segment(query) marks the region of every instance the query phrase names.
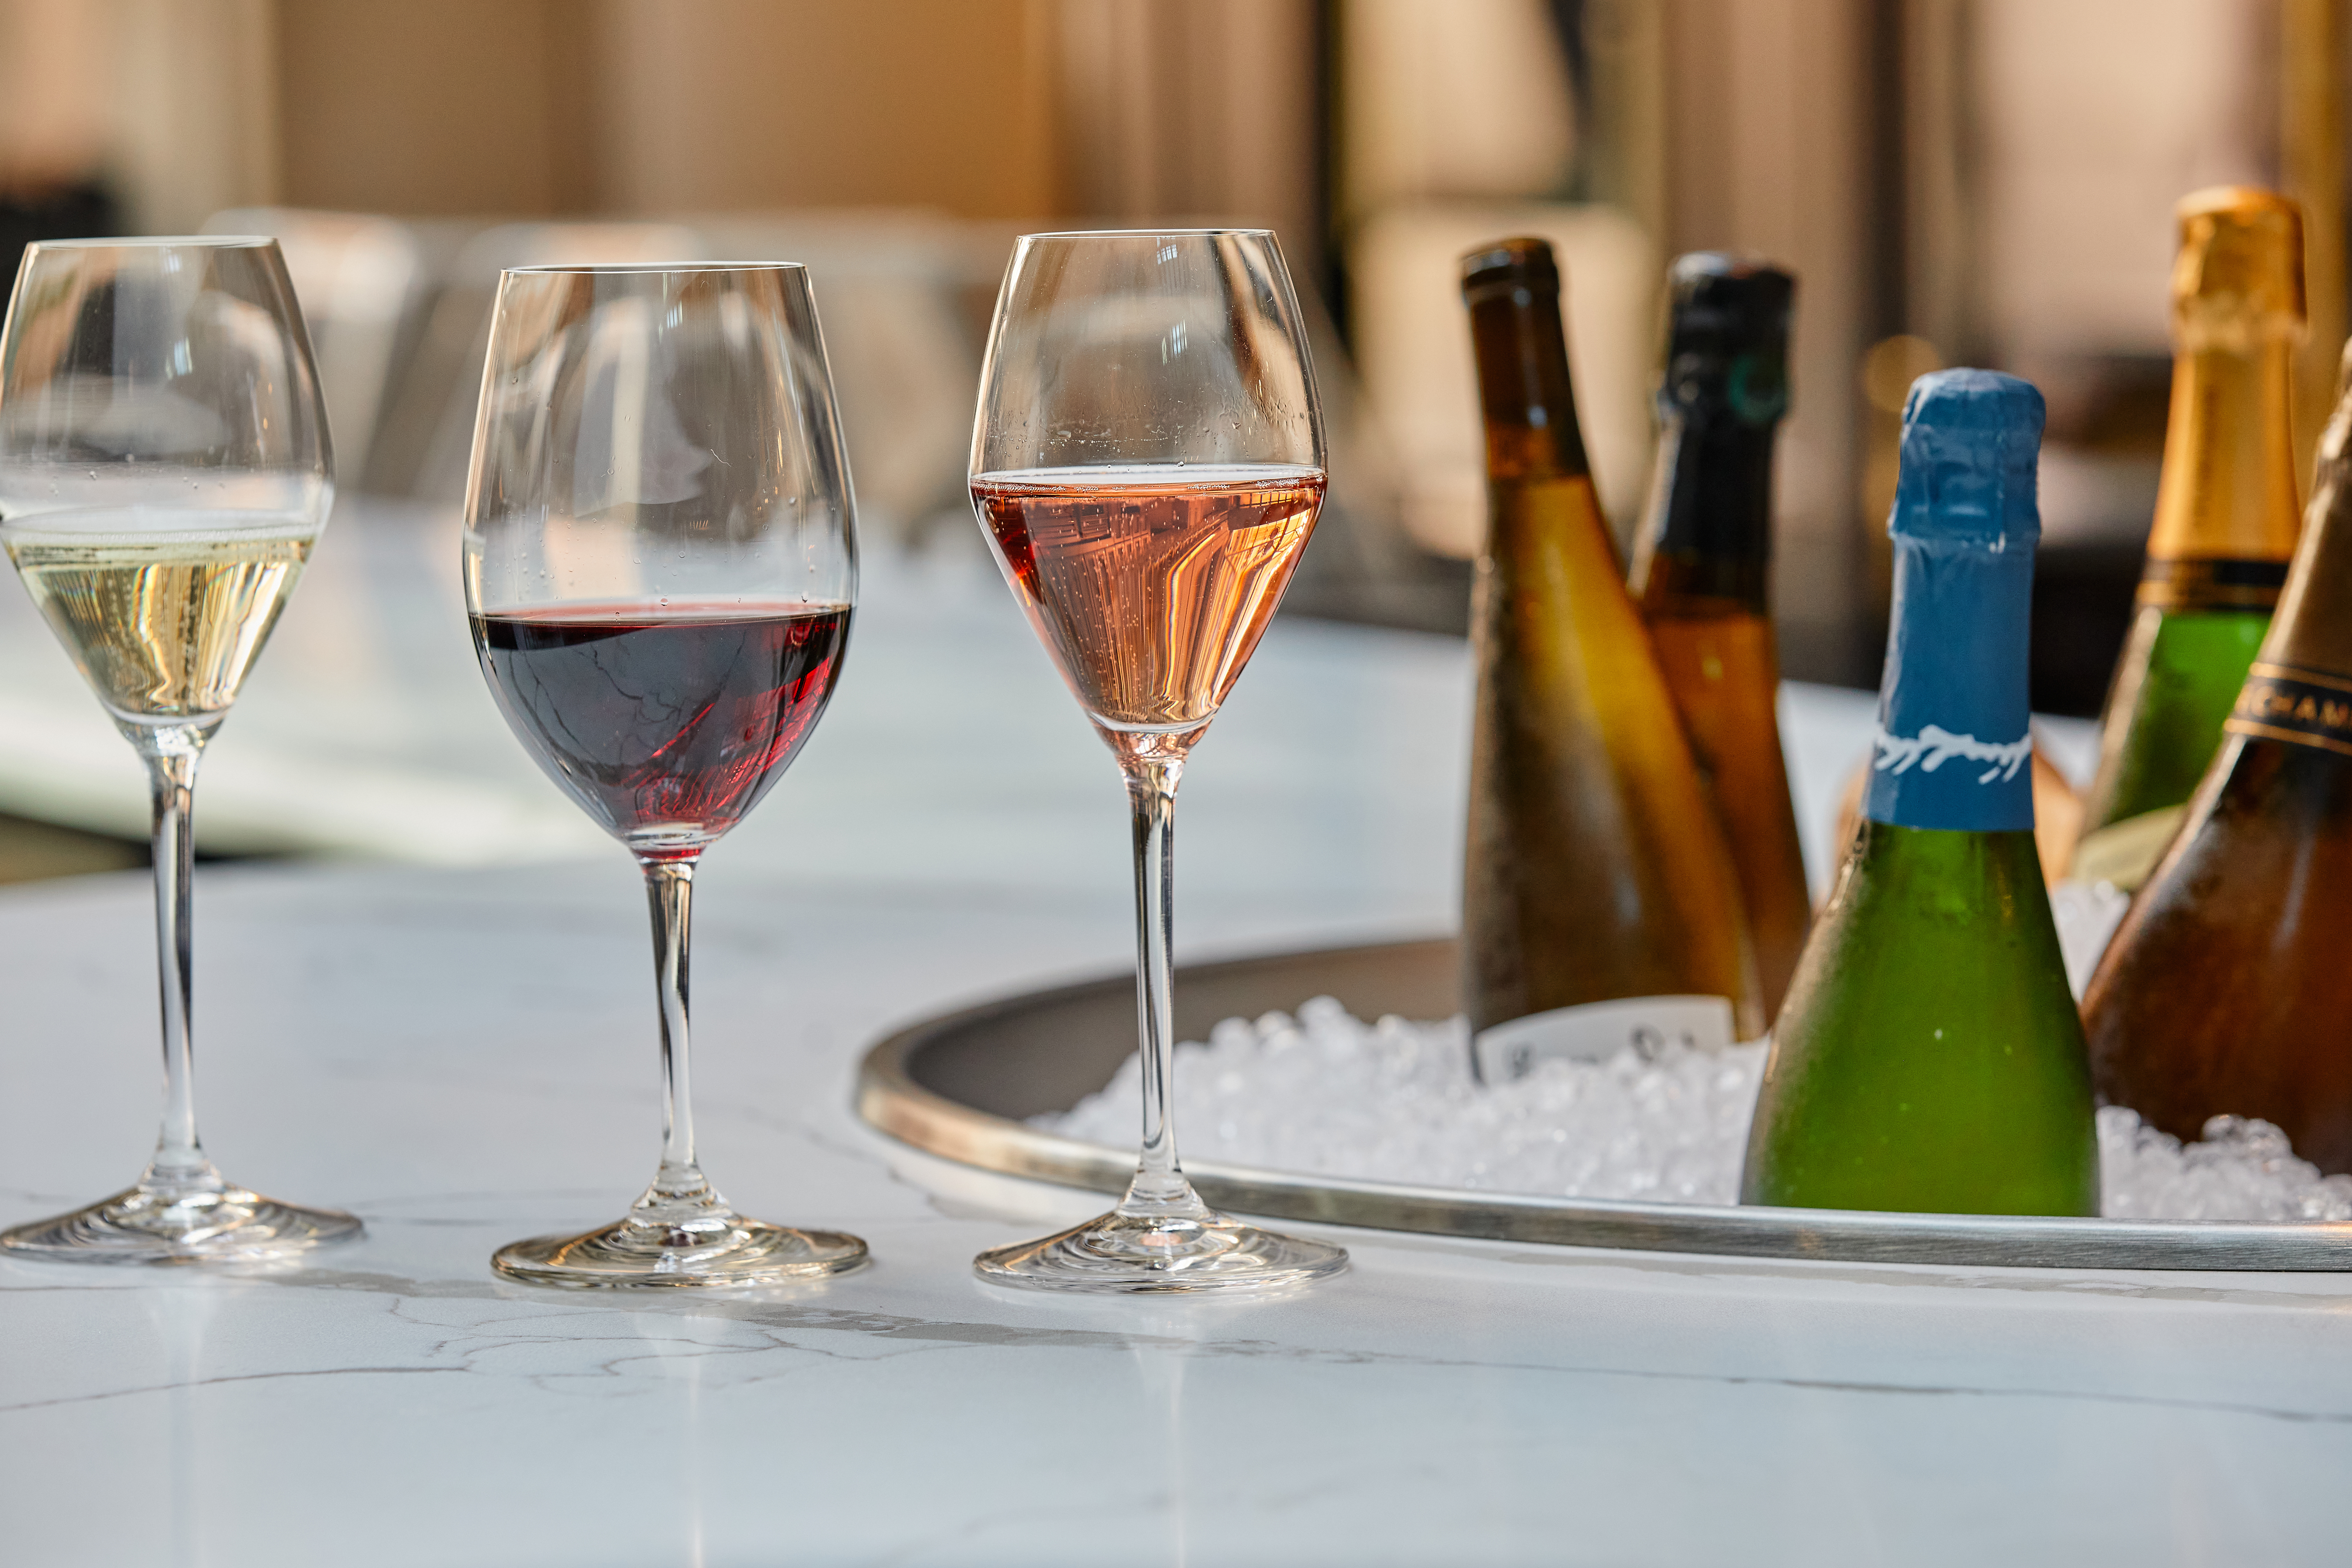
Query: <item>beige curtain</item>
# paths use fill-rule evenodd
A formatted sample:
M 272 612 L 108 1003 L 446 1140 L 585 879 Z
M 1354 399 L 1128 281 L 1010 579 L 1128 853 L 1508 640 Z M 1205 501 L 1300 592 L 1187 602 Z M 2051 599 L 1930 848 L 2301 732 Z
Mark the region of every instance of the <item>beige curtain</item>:
M 93 0 L 89 9 L 107 14 L 115 46 L 110 163 L 129 227 L 153 234 L 191 232 L 214 210 L 275 201 L 278 178 L 274 8 L 269 0 Z
M 1314 94 L 1301 89 L 1315 79 L 1316 29 L 1312 0 L 1062 0 L 1055 38 L 1065 211 L 1098 219 L 1209 216 L 1264 224 L 1277 230 L 1294 271 L 1311 276 L 1320 252 Z

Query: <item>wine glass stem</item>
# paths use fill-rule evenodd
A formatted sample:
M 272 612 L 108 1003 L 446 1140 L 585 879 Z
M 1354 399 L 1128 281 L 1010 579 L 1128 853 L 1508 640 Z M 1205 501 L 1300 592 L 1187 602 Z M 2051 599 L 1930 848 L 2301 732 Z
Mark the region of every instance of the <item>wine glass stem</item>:
M 664 1087 L 664 1136 L 661 1167 L 647 1199 L 659 1203 L 711 1201 L 709 1184 L 696 1163 L 690 1091 L 688 1018 L 690 921 L 694 862 L 690 859 L 648 860 L 644 863 L 652 921 L 659 1008 L 660 1048 Z
M 199 1143 L 194 1108 L 191 1023 L 192 983 L 193 789 L 201 752 L 215 724 L 140 726 L 129 732 L 149 769 L 152 800 L 152 871 L 154 879 L 164 1077 L 164 1105 L 158 1142 L 142 1186 L 168 1189 L 218 1183 Z
M 1171 962 L 1173 808 L 1182 765 L 1181 760 L 1138 758 L 1129 762 L 1125 777 L 1132 811 L 1139 944 L 1138 993 L 1142 1095 L 1142 1138 L 1138 1171 L 1119 1208 L 1122 1214 L 1159 1215 L 1202 1208 L 1181 1168 L 1176 1142 L 1172 1089 L 1174 1039 Z

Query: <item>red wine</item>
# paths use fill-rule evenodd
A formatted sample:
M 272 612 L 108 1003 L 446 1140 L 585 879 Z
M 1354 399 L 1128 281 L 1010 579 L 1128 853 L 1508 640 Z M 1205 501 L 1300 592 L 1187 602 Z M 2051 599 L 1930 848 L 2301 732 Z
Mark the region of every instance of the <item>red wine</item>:
M 561 605 L 476 615 L 472 626 L 478 658 L 508 722 L 550 773 L 592 817 L 640 855 L 655 858 L 688 858 L 730 828 L 756 805 L 804 742 L 835 688 L 851 616 L 846 605 L 635 603 Z
M 974 479 L 972 491 L 1004 570 L 1034 626 L 1083 707 L 1108 733 L 1196 731 L 1211 720 L 1269 623 L 1314 525 L 1325 479 L 1316 468 L 1270 466 L 1190 467 L 1168 466 L 992 472 Z

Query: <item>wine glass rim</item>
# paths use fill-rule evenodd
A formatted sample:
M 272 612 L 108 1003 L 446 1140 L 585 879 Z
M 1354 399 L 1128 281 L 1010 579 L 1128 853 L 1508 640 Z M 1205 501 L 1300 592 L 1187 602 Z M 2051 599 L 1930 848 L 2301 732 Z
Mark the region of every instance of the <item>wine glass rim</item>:
M 156 236 L 86 237 L 45 238 L 31 242 L 33 247 L 44 249 L 162 248 L 172 247 L 247 248 L 277 244 L 275 237 L 261 235 L 178 235 Z
M 690 261 L 671 263 L 542 263 L 503 268 L 505 275 L 530 274 L 610 275 L 682 275 L 718 272 L 806 272 L 807 264 L 785 261 Z
M 1226 237 L 1276 237 L 1275 230 L 1264 227 L 1231 226 L 1200 227 L 1186 227 L 1097 229 L 1037 232 L 1020 236 L 1022 242 L 1050 239 L 1058 240 L 1098 238 L 1105 239 L 1148 239 L 1156 240 Z

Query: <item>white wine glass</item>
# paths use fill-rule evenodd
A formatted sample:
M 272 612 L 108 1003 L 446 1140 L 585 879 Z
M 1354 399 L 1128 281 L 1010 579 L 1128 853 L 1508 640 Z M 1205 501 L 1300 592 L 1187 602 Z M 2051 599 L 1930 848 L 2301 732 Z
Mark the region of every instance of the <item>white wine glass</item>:
M 503 274 L 478 411 L 463 545 L 463 576 L 478 659 L 508 723 L 551 779 L 639 861 L 651 902 L 664 1097 L 664 1138 L 656 1175 L 624 1219 L 584 1234 L 519 1240 L 495 1254 L 498 1272 L 536 1285 L 612 1289 L 752 1285 L 836 1273 L 864 1261 L 866 1243 L 844 1233 L 781 1226 L 736 1213 L 698 1163 L 688 1089 L 689 896 L 700 855 L 764 797 L 807 741 L 837 681 L 856 588 L 853 496 L 829 372 L 805 269 L 775 264 L 671 268 L 536 267 Z
M 271 1201 L 225 1179 L 200 1146 L 192 1098 L 191 1006 L 192 794 L 198 764 L 297 582 L 332 503 L 331 455 L 310 347 L 277 243 L 263 237 L 39 242 L 26 251 L 0 335 L 0 540 L 41 612 L 151 775 L 164 1081 L 164 1111 L 154 1155 L 134 1186 L 86 1208 L 0 1233 L 0 1246 L 16 1254 L 77 1260 L 148 1262 L 276 1260 L 361 1232 L 352 1215 Z
M 1006 581 L 1073 694 L 1118 763 L 1131 806 L 1138 914 L 1142 1130 L 1138 1170 L 1117 1209 L 1062 1234 L 981 1254 L 975 1267 L 990 1281 L 1053 1290 L 1157 1292 L 1286 1288 L 1345 1268 L 1341 1247 L 1252 1227 L 1208 1208 L 1184 1176 L 1177 1152 L 1172 1104 L 1172 825 L 1175 794 L 1185 764 L 1270 622 L 1314 525 L 1325 487 L 1325 439 L 1297 304 L 1274 235 L 1256 229 L 1038 234 L 1020 240 L 1000 291 L 982 377 L 970 468 L 974 506 Z

